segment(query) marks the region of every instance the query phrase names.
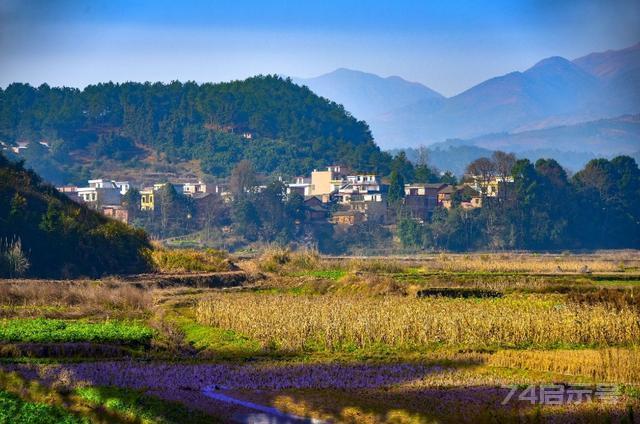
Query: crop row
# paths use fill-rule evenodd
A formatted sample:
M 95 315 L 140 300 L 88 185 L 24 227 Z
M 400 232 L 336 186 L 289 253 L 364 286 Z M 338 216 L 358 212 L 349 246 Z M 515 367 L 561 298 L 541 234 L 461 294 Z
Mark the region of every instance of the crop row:
M 419 299 L 406 297 L 373 297 L 350 295 L 301 296 L 246 293 L 214 294 L 203 300 L 196 306 L 196 317 L 201 324 L 233 330 L 259 341 L 266 347 L 273 347 L 293 351 L 318 349 L 340 350 L 346 348 L 367 348 L 381 345 L 409 349 L 437 345 L 483 347 L 537 347 L 634 345 L 640 341 L 640 316 L 636 309 L 624 308 L 620 309 L 601 304 L 592 305 L 564 302 L 559 299 L 534 296 L 511 296 L 495 299 L 460 299 L 438 298 Z
M 37 318 L 39 319 L 22 319 L 0 320 L 0 342 L 33 342 L 37 343 L 58 342 L 97 342 L 131 344 L 141 344 L 149 342 L 154 334 L 153 330 L 139 323 L 127 321 L 107 321 L 101 322 L 71 321 Z

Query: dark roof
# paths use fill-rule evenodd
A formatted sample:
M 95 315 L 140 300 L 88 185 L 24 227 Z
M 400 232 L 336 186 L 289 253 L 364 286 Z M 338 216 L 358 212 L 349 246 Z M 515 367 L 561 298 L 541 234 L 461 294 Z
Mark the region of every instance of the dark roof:
M 308 207 L 309 210 L 319 212 L 328 212 L 328 208 L 327 207 L 319 206 L 312 206 Z
M 423 185 L 425 186 L 423 187 L 428 188 L 439 189 L 448 185 L 445 183 L 428 183 Z
M 456 192 L 457 191 L 456 187 L 455 187 L 451 185 L 448 185 L 440 190 L 439 189 L 439 193 L 450 194 L 452 194 Z
M 198 193 L 194 193 L 190 196 L 194 199 L 202 199 L 215 194 L 210 192 L 208 193 L 196 192 Z
M 359 211 L 349 210 L 347 211 L 338 211 L 333 213 L 333 216 L 349 216 L 363 213 Z
M 412 184 L 405 184 L 406 189 L 407 188 L 418 188 L 420 187 L 432 189 L 438 189 L 442 187 L 448 185 L 445 183 L 414 183 Z

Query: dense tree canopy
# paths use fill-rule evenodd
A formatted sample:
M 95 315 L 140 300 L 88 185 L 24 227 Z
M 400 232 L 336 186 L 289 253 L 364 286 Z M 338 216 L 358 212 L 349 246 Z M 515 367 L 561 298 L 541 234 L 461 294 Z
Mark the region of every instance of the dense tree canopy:
M 510 157 L 504 157 L 482 158 L 475 162 L 473 169 L 480 175 L 506 175 L 505 164 L 513 164 L 510 173 L 515 181 L 504 188 L 507 194 L 494 197 L 484 197 L 482 209 L 463 210 L 459 205 L 448 211 L 443 209 L 436 210 L 431 221 L 421 226 L 402 222 L 398 234 L 404 245 L 453 250 L 496 249 L 517 249 L 540 250 L 616 248 L 640 248 L 640 171 L 635 160 L 627 156 L 620 156 L 613 159 L 594 159 L 570 179 L 564 169 L 554 159 L 540 159 L 534 164 L 525 159 L 515 161 Z M 502 171 L 495 163 L 503 160 Z
M 48 154 L 32 158 L 36 169 L 59 181 L 79 171 L 73 167 L 78 158 L 96 157 L 134 164 L 137 158 L 154 153 L 168 161 L 199 159 L 203 171 L 215 175 L 227 175 L 236 163 L 243 159 L 250 160 L 258 172 L 278 172 L 294 175 L 333 163 L 340 163 L 361 171 L 375 171 L 388 175 L 390 157 L 375 145 L 367 125 L 355 119 L 339 105 L 317 96 L 308 89 L 276 76 L 258 76 L 243 81 L 197 84 L 193 82 L 101 84 L 91 85 L 81 91 L 73 88 L 52 88 L 45 84 L 35 88 L 27 84 L 15 83 L 0 91 L 0 140 L 12 144 L 22 141 L 31 141 L 28 151 L 42 140 L 50 145 Z

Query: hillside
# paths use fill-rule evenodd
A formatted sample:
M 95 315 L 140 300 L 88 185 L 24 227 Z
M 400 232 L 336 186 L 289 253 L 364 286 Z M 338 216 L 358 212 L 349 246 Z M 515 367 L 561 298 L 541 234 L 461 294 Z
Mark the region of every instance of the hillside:
M 10 162 L 0 153 L 0 255 L 0 277 L 10 273 L 4 255 L 8 246 L 19 240 L 22 247 L 22 252 L 29 265 L 26 271 L 27 275 L 41 277 L 99 276 L 106 274 L 122 274 L 142 272 L 150 269 L 145 249 L 151 248 L 146 235 L 142 230 L 136 230 L 121 223 L 109 219 L 74 202 L 41 180 L 36 174 L 23 168 L 21 164 Z
M 619 50 L 609 50 L 604 52 L 592 53 L 574 60 L 573 63 L 582 69 L 599 78 L 606 80 L 612 80 L 630 72 L 637 72 L 640 67 L 640 42 L 630 47 Z
M 374 143 L 367 125 L 350 116 L 341 106 L 319 97 L 308 89 L 276 76 L 260 76 L 241 81 L 216 84 L 197 84 L 193 82 L 102 84 L 88 86 L 82 91 L 69 88 L 52 88 L 46 85 L 36 88 L 23 84 L 12 84 L 0 93 L 0 141 L 10 146 L 29 143 L 20 153 L 30 166 L 43 173 L 49 180 L 62 183 L 101 174 L 108 170 L 113 177 L 122 178 L 135 171 L 138 176 L 167 174 L 192 161 L 183 172 L 204 173 L 216 176 L 227 176 L 234 165 L 242 159 L 250 159 L 259 172 L 297 174 L 338 161 L 364 171 L 385 171 L 389 159 Z
M 329 73 L 312 78 L 304 79 L 298 78 L 293 81 L 299 84 L 308 86 L 315 93 L 345 106 L 347 110 L 359 119 L 368 120 L 386 112 L 395 109 L 411 104 L 424 101 L 438 104 L 445 99 L 441 94 L 421 84 L 407 81 L 397 76 L 392 76 L 384 78 L 374 74 L 342 68 Z
M 611 157 L 620 153 L 636 157 L 640 145 L 640 115 L 626 115 L 610 119 L 603 119 L 570 125 L 565 125 L 516 133 L 495 133 L 467 139 L 454 139 L 429 146 L 429 159 L 431 164 L 441 170 L 450 170 L 460 176 L 468 163 L 477 158 L 490 155 L 491 151 L 500 150 L 514 152 L 519 157 L 535 161 L 540 158 L 554 158 L 564 167 L 573 171 L 581 169 L 587 162 L 596 157 Z M 411 160 L 417 157 L 417 149 L 410 148 L 404 149 Z M 399 151 L 392 149 L 391 153 Z
M 562 151 L 578 150 L 577 146 L 579 143 L 579 150 L 591 152 L 597 155 L 606 156 L 616 153 L 632 154 L 637 151 L 640 146 L 640 115 L 627 115 L 616 118 L 596 120 L 577 124 L 560 126 L 510 134 L 492 134 L 471 139 L 469 144 L 493 150 L 506 149 L 516 152 L 520 152 L 534 149 L 554 149 Z

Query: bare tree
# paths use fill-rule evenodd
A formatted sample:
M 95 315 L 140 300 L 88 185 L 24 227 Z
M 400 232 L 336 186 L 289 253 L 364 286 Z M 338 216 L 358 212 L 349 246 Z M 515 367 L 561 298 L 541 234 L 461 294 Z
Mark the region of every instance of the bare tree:
M 233 169 L 230 178 L 230 189 L 234 197 L 243 197 L 257 186 L 257 179 L 255 170 L 252 164 L 249 160 L 241 160 Z
M 497 175 L 500 179 L 498 183 L 498 192 L 501 198 L 507 198 L 509 195 L 509 189 L 510 183 L 508 179 L 512 174 L 512 170 L 516 163 L 516 156 L 512 153 L 506 153 L 502 151 L 495 151 L 492 156 L 492 159 L 495 165 Z
M 427 148 L 423 145 L 422 145 L 418 147 L 417 152 L 417 156 L 416 165 L 419 166 L 426 166 L 428 165 L 428 161 L 429 153 Z
M 480 180 L 480 187 L 482 191 L 486 194 L 488 184 L 491 180 L 496 174 L 496 167 L 494 162 L 488 158 L 482 157 L 477 159 L 470 163 L 467 167 L 467 173 L 474 177 L 475 180 Z
M 506 153 L 502 151 L 495 151 L 492 156 L 492 161 L 494 162 L 496 175 L 502 178 L 503 182 L 512 174 L 512 170 L 516 162 L 516 158 L 515 154 L 511 153 Z

